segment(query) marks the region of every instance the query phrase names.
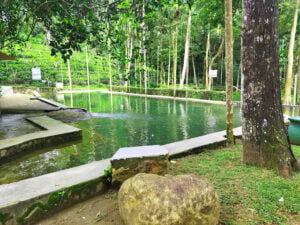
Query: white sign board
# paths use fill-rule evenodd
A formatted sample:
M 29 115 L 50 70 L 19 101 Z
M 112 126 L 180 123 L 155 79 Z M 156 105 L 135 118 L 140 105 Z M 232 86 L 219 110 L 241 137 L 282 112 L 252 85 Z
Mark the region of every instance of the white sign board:
M 209 70 L 209 77 L 214 78 L 218 77 L 217 76 L 217 70 Z
M 61 89 L 63 89 L 64 86 L 62 82 L 57 82 L 56 84 L 56 88 Z
M 41 69 L 39 68 L 32 68 L 32 80 L 41 80 Z

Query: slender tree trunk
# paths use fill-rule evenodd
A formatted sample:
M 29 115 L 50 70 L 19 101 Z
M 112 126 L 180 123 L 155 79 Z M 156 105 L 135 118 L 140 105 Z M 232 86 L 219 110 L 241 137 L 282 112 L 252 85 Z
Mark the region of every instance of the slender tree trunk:
M 148 79 L 147 68 L 147 50 L 145 44 L 146 39 L 145 32 L 145 21 L 144 23 L 145 15 L 145 0 L 143 0 L 142 9 L 142 16 L 143 20 L 142 25 L 143 33 L 142 31 L 143 49 L 143 57 L 144 63 L 143 62 L 144 75 L 144 82 L 145 94 L 147 94 Z
M 243 18 L 242 41 L 242 60 L 244 80 L 243 107 L 243 160 L 246 164 L 270 168 L 276 168 L 281 176 L 290 177 L 293 169 L 297 168 L 297 162 L 291 150 L 283 120 L 283 116 L 280 92 L 280 78 L 279 65 L 278 42 L 278 9 L 276 0 L 261 1 L 247 0 L 243 0 Z
M 173 81 L 174 89 L 173 96 L 176 96 L 176 89 L 177 67 L 177 57 L 178 51 L 177 53 L 178 36 L 177 38 L 178 32 L 178 26 L 176 23 L 175 27 L 175 31 L 173 37 L 173 41 L 174 45 L 173 50 Z
M 90 90 L 90 77 L 89 64 L 88 49 L 87 43 L 85 49 L 86 53 L 86 66 L 87 78 L 88 90 Z
M 162 59 L 160 62 L 160 88 L 162 88 L 164 73 L 164 63 Z
M 173 44 L 172 39 L 173 41 L 172 37 L 172 33 L 173 33 L 171 29 L 170 30 L 170 35 L 169 39 L 170 38 L 169 42 L 170 44 L 169 43 L 168 56 L 168 74 L 167 83 L 167 87 L 169 88 L 171 81 L 171 51 L 172 49 L 170 48 L 174 47 Z
M 158 79 L 160 72 L 160 51 L 161 43 L 159 40 L 159 45 L 157 47 L 157 72 L 156 70 L 157 74 L 156 73 L 157 76 L 157 82 L 158 80 Z M 156 83 L 158 84 L 158 82 Z
M 300 0 L 295 0 L 295 6 L 294 19 L 292 28 L 291 32 L 289 48 L 288 57 L 288 64 L 286 80 L 285 86 L 284 103 L 285 104 L 289 105 L 292 103 L 291 100 L 291 93 L 293 85 L 293 73 L 294 55 L 294 51 L 295 39 L 297 27 L 298 15 L 298 11 Z
M 210 43 L 210 31 L 208 32 L 207 41 L 206 48 L 205 63 L 205 88 L 206 90 L 210 90 L 209 81 L 209 76 L 208 78 L 209 70 L 209 59 Z
M 127 44 L 128 42 L 126 49 L 127 47 L 127 58 L 128 60 L 126 68 L 126 79 L 129 79 L 130 75 L 131 63 L 133 51 L 133 38 L 131 32 L 132 32 L 131 28 L 131 24 L 129 20 L 128 25 L 128 37 Z
M 299 105 L 300 105 L 300 36 L 298 39 L 298 77 L 297 92 L 297 96 L 296 101 L 297 99 L 296 104 Z
M 233 143 L 234 141 L 233 124 L 233 44 L 234 40 L 233 39 L 232 18 L 232 0 L 225 0 L 225 45 L 226 67 L 226 102 L 227 110 L 226 129 L 227 139 L 229 143 Z
M 189 53 L 191 34 L 191 29 L 192 13 L 193 13 L 192 9 L 190 9 L 188 17 L 187 29 L 186 38 L 185 47 L 184 62 L 181 76 L 180 83 L 180 87 L 178 88 L 182 89 L 183 88 L 184 80 L 185 82 L 185 77 L 188 76 L 189 68 Z
M 222 38 L 222 41 L 216 54 L 216 55 L 211 58 L 209 62 L 209 65 L 207 73 L 207 78 L 208 76 L 208 74 L 211 69 L 212 71 L 212 67 L 216 59 L 221 56 L 221 55 L 223 51 L 224 38 L 223 40 Z M 213 78 L 208 78 L 208 86 L 207 90 L 211 90 L 211 89 Z
M 224 60 L 224 52 L 222 51 L 221 61 L 221 65 L 220 78 L 220 83 L 221 87 L 223 83 L 223 68 L 224 62 L 223 64 Z
M 196 70 L 195 66 L 194 57 L 192 57 L 192 61 L 194 76 L 194 83 L 196 88 L 198 89 L 198 84 Z
M 67 59 L 68 72 L 69 86 L 71 93 L 71 107 L 73 107 L 73 103 L 72 88 L 72 83 L 71 70 L 70 59 Z

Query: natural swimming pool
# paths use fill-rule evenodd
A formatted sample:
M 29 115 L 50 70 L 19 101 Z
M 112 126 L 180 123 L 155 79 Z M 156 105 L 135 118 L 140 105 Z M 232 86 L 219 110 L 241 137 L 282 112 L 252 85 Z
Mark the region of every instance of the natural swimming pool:
M 72 93 L 72 99 L 73 107 L 77 107 L 84 108 L 93 113 L 94 118 L 87 120 L 68 123 L 83 130 L 83 141 L 80 143 L 75 143 L 69 146 L 57 146 L 53 148 L 36 151 L 0 166 L 0 183 L 7 183 L 64 169 L 85 164 L 93 161 L 111 157 L 118 148 L 122 147 L 161 144 L 165 144 L 185 139 L 191 138 L 226 129 L 226 107 L 222 105 L 207 104 L 194 102 L 169 100 L 120 95 L 113 95 L 102 93 Z M 56 96 L 54 100 L 67 105 L 71 107 L 71 94 L 60 94 Z M 237 106 L 234 110 L 235 127 L 241 124 L 239 108 Z

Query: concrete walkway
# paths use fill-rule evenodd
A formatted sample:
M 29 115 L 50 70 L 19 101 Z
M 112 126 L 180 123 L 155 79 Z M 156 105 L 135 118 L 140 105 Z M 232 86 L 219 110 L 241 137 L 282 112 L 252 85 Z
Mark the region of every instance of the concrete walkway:
M 31 224 L 44 217 L 78 202 L 83 201 L 91 197 L 104 192 L 107 188 L 106 182 L 104 178 L 104 171 L 110 164 L 110 159 L 99 161 L 81 166 L 40 176 L 9 184 L 0 186 L 0 211 L 1 219 L 0 223 L 13 225 L 22 224 Z
M 35 199 L 41 196 L 68 188 L 78 184 L 99 178 L 104 175 L 104 171 L 110 164 L 110 159 L 103 160 L 80 166 L 40 176 L 32 178 L 9 184 L 0 185 L 0 211 L 1 208 L 15 204 L 29 200 Z
M 44 111 L 51 111 L 58 110 L 63 106 L 61 105 L 56 105 L 50 104 L 46 102 L 41 101 L 36 98 L 33 98 L 33 96 L 22 94 L 16 94 L 12 95 L 8 95 L 2 96 L 0 98 L 0 108 L 3 114 L 4 113 L 18 113 L 23 112 Z
M 169 152 L 170 157 L 179 156 L 189 154 L 192 152 L 199 152 L 203 150 L 204 149 L 210 148 L 214 148 L 220 146 L 225 145 L 227 140 L 226 135 L 226 131 L 222 131 L 214 133 L 198 137 L 180 141 L 164 145 L 163 145 Z M 239 127 L 234 129 L 234 136 L 237 138 L 241 138 L 242 134 L 242 129 L 243 128 Z
M 2 140 L 0 140 L 0 161 L 13 156 L 27 151 L 31 151 L 39 148 L 43 148 L 52 146 L 58 144 L 66 143 L 72 141 L 77 140 L 82 138 L 82 133 L 81 129 L 76 128 L 58 121 L 46 116 L 36 117 L 26 119 L 42 129 L 41 131 L 37 131 L 32 133 L 19 136 Z

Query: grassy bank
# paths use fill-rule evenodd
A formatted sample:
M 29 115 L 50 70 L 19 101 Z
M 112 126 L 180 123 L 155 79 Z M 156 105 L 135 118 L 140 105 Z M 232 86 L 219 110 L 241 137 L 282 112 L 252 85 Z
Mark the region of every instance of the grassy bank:
M 209 151 L 196 155 L 190 156 L 176 160 L 176 163 L 171 165 L 171 171 L 172 175 L 191 173 L 207 178 L 210 182 L 214 184 L 220 198 L 221 206 L 221 224 L 249 225 L 260 224 L 286 224 L 295 225 L 300 224 L 300 173 L 294 175 L 293 179 L 289 180 L 283 178 L 276 175 L 275 171 L 244 165 L 241 161 L 242 151 L 242 146 L 238 145 L 230 148 L 226 148 L 214 151 Z M 296 156 L 300 158 L 300 147 L 293 147 Z M 279 201 L 282 197 L 284 201 Z

